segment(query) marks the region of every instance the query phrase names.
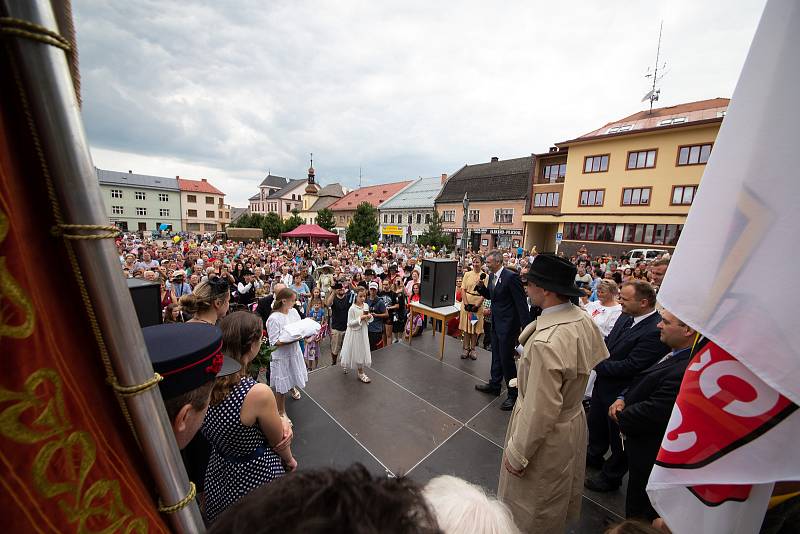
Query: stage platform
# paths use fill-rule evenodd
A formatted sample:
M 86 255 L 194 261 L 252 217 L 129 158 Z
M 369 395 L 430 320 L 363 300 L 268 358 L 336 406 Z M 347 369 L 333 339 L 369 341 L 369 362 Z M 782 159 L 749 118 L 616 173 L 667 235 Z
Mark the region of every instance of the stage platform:
M 404 475 L 423 483 L 440 474 L 451 474 L 481 486 L 494 495 L 497 487 L 504 438 L 510 414 L 498 409 L 506 394 L 496 397 L 478 392 L 473 387 L 488 380 L 491 354 L 481 348 L 476 361 L 460 359 L 460 341 L 447 337 L 443 362 L 438 359 L 440 339 L 427 330 L 411 344 L 397 343 L 374 352 L 372 368 L 366 371 L 373 383 L 361 384 L 353 371 L 345 375 L 341 367 L 331 367 L 328 347 L 323 345 L 322 367 L 310 373 L 308 383 L 299 402 L 287 398 L 287 411 L 294 424 L 295 435 L 292 447 L 300 469 L 328 466 L 342 469 L 359 461 L 373 472 L 389 476 Z M 584 490 L 581 520 L 567 530 L 572 533 L 601 533 L 608 524 L 621 520 L 624 508 L 624 493 L 619 491 L 604 495 Z

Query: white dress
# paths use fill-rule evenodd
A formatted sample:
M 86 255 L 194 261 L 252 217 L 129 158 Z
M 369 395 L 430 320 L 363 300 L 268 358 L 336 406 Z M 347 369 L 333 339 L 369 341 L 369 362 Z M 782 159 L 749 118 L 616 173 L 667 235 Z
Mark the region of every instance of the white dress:
M 285 394 L 293 387 L 305 387 L 308 376 L 299 341 L 289 344 L 278 347 L 272 352 L 272 358 L 270 364 L 270 385 L 277 393 Z M 276 311 L 271 313 L 266 323 L 267 331 L 270 343 L 274 344 L 279 338 L 282 330 L 288 324 L 302 320 L 295 308 L 291 308 L 287 314 Z
M 360 318 L 363 312 L 369 310 L 368 304 L 364 303 L 362 308 L 354 304 L 349 308 L 348 313 L 347 329 L 345 335 L 340 355 L 340 364 L 342 367 L 354 369 L 365 366 L 371 366 L 371 355 L 369 343 L 367 323 L 372 321 L 372 317 L 367 321 L 361 321 Z

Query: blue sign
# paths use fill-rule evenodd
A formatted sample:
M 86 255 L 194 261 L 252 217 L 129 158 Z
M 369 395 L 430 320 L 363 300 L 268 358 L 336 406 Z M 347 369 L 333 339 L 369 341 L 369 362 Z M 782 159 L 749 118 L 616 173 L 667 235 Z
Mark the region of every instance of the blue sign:
M 556 237 L 556 243 L 560 244 L 562 242 L 563 238 L 563 233 L 561 232 L 557 232 Z

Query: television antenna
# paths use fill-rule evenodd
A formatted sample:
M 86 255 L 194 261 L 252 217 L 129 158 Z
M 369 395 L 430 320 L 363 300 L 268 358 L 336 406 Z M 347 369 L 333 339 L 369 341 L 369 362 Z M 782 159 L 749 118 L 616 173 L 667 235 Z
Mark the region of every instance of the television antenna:
M 651 114 L 653 107 L 653 103 L 659 100 L 660 90 L 657 85 L 667 73 L 666 62 L 661 66 L 661 74 L 659 75 L 660 50 L 663 27 L 663 20 L 660 25 L 657 52 L 653 71 L 651 74 L 649 66 L 645 78 L 652 78 L 652 87 L 644 96 L 640 102 L 650 101 L 649 111 Z

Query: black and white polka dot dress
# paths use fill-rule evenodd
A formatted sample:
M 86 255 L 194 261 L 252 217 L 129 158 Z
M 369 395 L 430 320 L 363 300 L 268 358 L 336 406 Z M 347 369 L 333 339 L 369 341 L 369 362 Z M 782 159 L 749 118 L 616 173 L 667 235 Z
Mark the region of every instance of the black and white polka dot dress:
M 258 424 L 247 426 L 241 425 L 240 412 L 246 395 L 256 383 L 251 377 L 243 377 L 220 404 L 209 407 L 201 431 L 211 445 L 211 453 L 205 476 L 205 517 L 210 523 L 224 510 L 254 489 L 279 477 L 285 473 L 281 459 L 270 447 Z

